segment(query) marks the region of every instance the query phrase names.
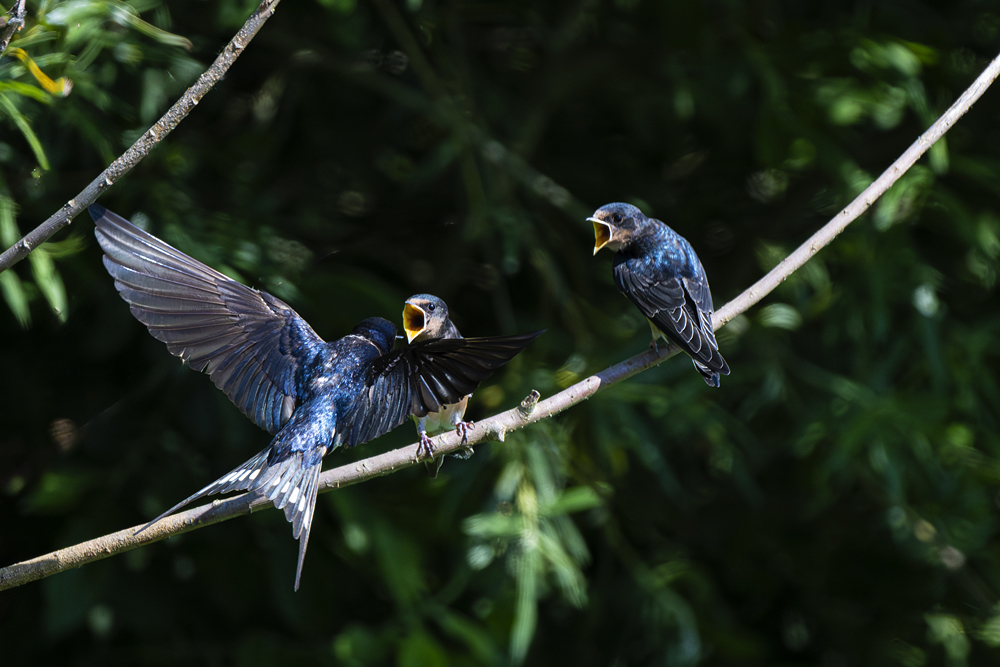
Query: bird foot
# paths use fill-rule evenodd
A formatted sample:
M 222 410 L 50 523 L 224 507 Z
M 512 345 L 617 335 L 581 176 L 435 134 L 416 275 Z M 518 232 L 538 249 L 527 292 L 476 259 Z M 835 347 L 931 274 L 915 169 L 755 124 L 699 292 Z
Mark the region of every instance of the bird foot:
M 658 341 L 656 338 L 653 338 L 650 343 L 648 348 L 653 350 L 657 356 L 659 356 Z
M 475 428 L 475 423 L 471 421 L 465 422 L 459 421 L 455 426 L 457 433 L 461 436 L 462 440 L 463 450 L 459 451 L 453 453 L 453 456 L 463 459 L 469 459 L 473 452 L 472 447 L 468 445 L 468 431 Z
M 460 421 L 455 424 L 456 432 L 461 436 L 463 445 L 468 445 L 468 431 L 475 428 L 475 423 L 471 421 L 464 422 Z
M 428 458 L 432 458 L 435 450 L 435 448 L 431 439 L 426 433 L 422 433 L 417 448 L 416 456 L 417 460 Z

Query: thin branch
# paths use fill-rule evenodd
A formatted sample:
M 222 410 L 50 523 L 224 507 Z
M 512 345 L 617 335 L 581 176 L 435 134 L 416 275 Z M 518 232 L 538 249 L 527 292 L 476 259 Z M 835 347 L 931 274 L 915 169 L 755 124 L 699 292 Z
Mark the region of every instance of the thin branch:
M 763 278 L 715 313 L 712 325 L 717 329 L 758 302 L 855 220 L 884 192 L 938 139 L 966 112 L 1000 74 L 999 55 L 951 108 L 863 193 Z M 137 526 L 0 569 L 0 590 L 5 590 L 156 541 L 271 506 L 268 500 L 244 494 L 188 510 L 165 518 L 139 535 L 134 535 Z M 535 391 L 518 407 L 481 421 L 469 432 L 468 445 L 472 445 L 491 440 L 504 440 L 506 434 L 559 413 L 585 400 L 604 388 L 629 378 L 676 354 L 678 348 L 671 346 L 658 351 L 648 350 L 585 379 L 540 402 Z M 414 444 L 323 472 L 320 479 L 320 493 L 348 486 L 416 464 L 418 444 Z M 453 431 L 434 438 L 438 456 L 461 450 L 463 444 L 457 433 Z
M 26 10 L 26 0 L 17 0 L 11 8 L 6 14 L 5 23 L 2 25 L 3 31 L 0 35 L 0 56 L 2 56 L 13 37 L 23 27 Z
M 71 199 L 56 213 L 0 255 L 0 273 L 19 261 L 61 229 L 69 225 L 75 216 L 82 212 L 107 189 L 139 163 L 142 159 L 180 123 L 224 75 L 264 24 L 273 14 L 280 0 L 263 0 L 258 7 L 213 63 L 171 108 L 121 156 L 115 161 L 75 197 Z
M 715 313 L 713 324 L 716 329 L 731 321 L 735 316 L 744 312 L 768 294 L 830 242 L 863 213 L 883 194 L 935 143 L 951 128 L 954 123 L 970 109 L 1000 74 L 1000 56 L 997 56 L 973 83 L 931 127 L 922 134 L 902 155 L 842 211 L 761 279 Z

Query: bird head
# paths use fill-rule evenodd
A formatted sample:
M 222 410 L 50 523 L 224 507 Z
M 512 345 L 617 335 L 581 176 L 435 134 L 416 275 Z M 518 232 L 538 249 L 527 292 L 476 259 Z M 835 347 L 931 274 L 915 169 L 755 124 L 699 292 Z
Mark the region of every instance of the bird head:
M 438 338 L 448 321 L 448 310 L 446 304 L 438 297 L 427 294 L 421 294 L 410 297 L 404 304 L 403 315 L 404 330 L 407 336 L 408 343 L 420 340 Z
M 596 210 L 587 220 L 593 223 L 595 238 L 594 255 L 605 246 L 611 250 L 618 250 L 627 245 L 638 228 L 639 224 L 646 219 L 640 210 L 634 206 L 624 203 L 611 203 Z

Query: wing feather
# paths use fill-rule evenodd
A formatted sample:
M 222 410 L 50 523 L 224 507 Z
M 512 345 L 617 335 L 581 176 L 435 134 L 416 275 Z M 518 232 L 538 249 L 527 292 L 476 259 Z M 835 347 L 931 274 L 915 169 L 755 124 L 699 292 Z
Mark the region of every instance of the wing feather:
M 687 278 L 681 279 L 674 276 L 659 276 L 651 278 L 634 271 L 627 258 L 614 264 L 614 278 L 617 286 L 664 335 L 674 342 L 695 361 L 700 370 L 705 369 L 712 373 L 729 374 L 729 368 L 718 349 L 711 322 L 712 308 L 711 296 L 706 282 Z
M 543 331 L 511 336 L 426 340 L 394 350 L 375 362 L 370 371 L 365 391 L 361 392 L 351 412 L 345 416 L 344 445 L 351 446 L 371 440 L 400 425 L 412 415 L 419 417 L 441 410 L 443 406 L 456 403 L 475 391 L 479 384 L 520 352 Z
M 208 373 L 215 384 L 256 424 L 274 435 L 294 411 L 296 372 L 300 361 L 293 353 L 294 343 L 306 341 L 323 342 L 312 329 L 285 303 L 266 293 L 254 290 L 231 279 L 177 250 L 101 206 L 93 205 L 89 209 L 96 223 L 96 236 L 106 254 L 104 264 L 115 281 L 115 286 L 135 317 L 146 326 L 154 337 L 167 345 L 169 351 L 194 369 Z

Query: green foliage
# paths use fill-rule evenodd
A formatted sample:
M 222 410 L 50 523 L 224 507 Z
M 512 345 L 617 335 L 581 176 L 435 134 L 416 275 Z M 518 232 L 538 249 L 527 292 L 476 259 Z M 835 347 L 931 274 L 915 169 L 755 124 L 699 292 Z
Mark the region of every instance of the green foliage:
M 683 357 L 613 387 L 562 415 L 482 447 L 468 462 L 449 458 L 435 481 L 417 467 L 321 497 L 299 594 L 291 591 L 296 545 L 278 511 L 219 524 L 0 595 L 4 665 L 67 662 L 401 665 L 987 665 L 1000 656 L 997 486 L 1000 481 L 997 278 L 1000 261 L 998 90 L 992 90 L 870 212 L 759 305 L 718 332 L 733 373 L 712 391 Z M 704 261 L 719 306 L 775 265 L 885 169 L 963 91 L 998 49 L 1000 7 L 993 3 L 671 3 L 648 1 L 439 3 L 286 0 L 218 86 L 151 155 L 103 196 L 101 203 L 227 274 L 288 300 L 327 340 L 342 335 L 365 316 L 398 318 L 405 297 L 424 291 L 443 297 L 467 336 L 549 329 L 470 401 L 473 420 L 514 406 L 534 387 L 545 397 L 645 348 L 649 327 L 612 284 L 610 254 L 593 255 L 588 213 L 610 201 L 632 201 L 688 238 Z M 184 368 L 131 317 L 105 272 L 87 219 L 79 218 L 70 231 L 0 277 L 6 387 L 0 443 L 0 561 L 7 564 L 143 522 L 263 448 L 267 441 L 207 379 Z M 0 244 L 7 247 L 75 195 L 147 128 L 218 53 L 257 3 L 47 0 L 29 4 L 29 19 L 0 68 Z M 328 465 L 345 464 L 415 439 L 405 426 L 377 442 L 330 455 Z
M 119 149 L 111 145 L 102 128 L 108 107 L 127 105 L 107 92 L 117 77 L 115 61 L 132 68 L 146 63 L 140 118 L 148 125 L 166 107 L 168 96 L 177 94 L 201 69 L 194 61 L 171 52 L 178 47 L 191 50 L 191 41 L 156 27 L 138 17 L 138 12 L 161 6 L 158 2 L 144 2 L 140 8 L 114 0 L 76 0 L 69 2 L 47 2 L 29 13 L 28 21 L 4 54 L 15 58 L 0 67 L 0 119 L 16 127 L 38 166 L 25 178 L 26 154 L 15 144 L 0 142 L 0 241 L 6 250 L 21 236 L 13 220 L 14 201 L 31 197 L 41 198 L 49 178 L 43 173 L 52 169 L 49 156 L 55 148 L 46 146 L 33 127 L 38 120 L 49 120 L 53 145 L 61 142 L 57 127 L 68 124 L 74 128 L 74 140 L 87 142 L 109 163 Z M 66 297 L 61 277 L 52 259 L 83 247 L 78 241 L 60 247 L 50 243 L 29 255 L 35 286 L 59 321 L 65 321 Z M 4 299 L 22 327 L 30 325 L 29 296 L 19 277 L 9 270 L 0 281 Z M 140 45 L 145 38 L 174 49 L 155 49 L 145 57 Z M 150 67 L 165 59 L 173 66 L 170 71 Z M 56 117 L 43 117 L 41 105 L 55 108 Z M 65 164 L 66 145 L 56 149 Z M 46 70 L 64 74 L 54 81 Z

